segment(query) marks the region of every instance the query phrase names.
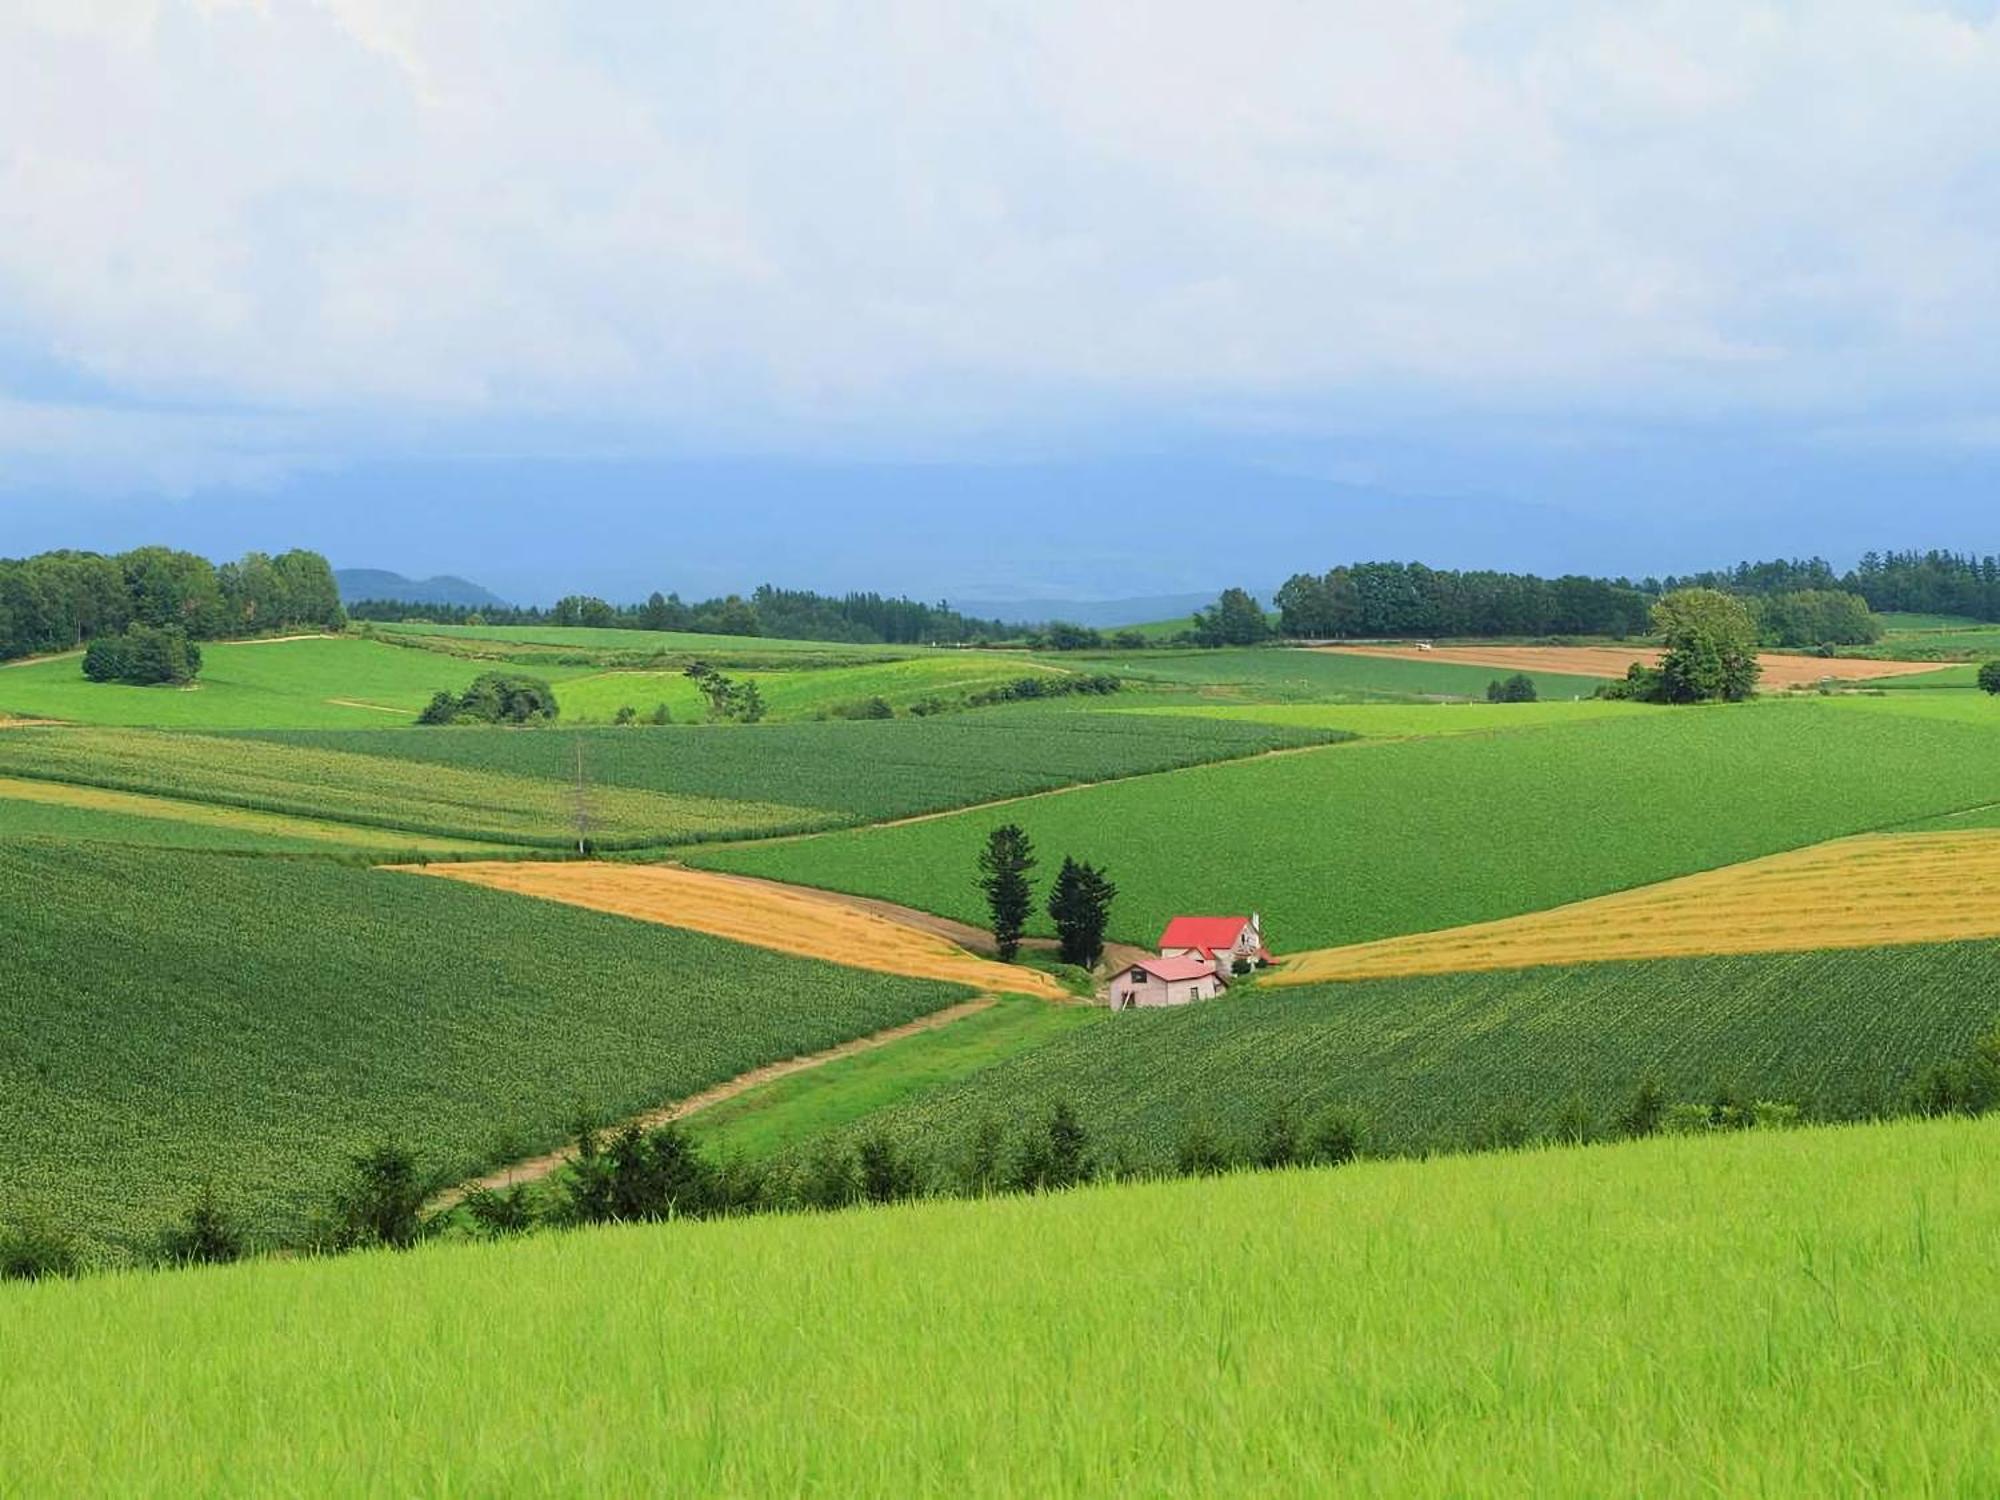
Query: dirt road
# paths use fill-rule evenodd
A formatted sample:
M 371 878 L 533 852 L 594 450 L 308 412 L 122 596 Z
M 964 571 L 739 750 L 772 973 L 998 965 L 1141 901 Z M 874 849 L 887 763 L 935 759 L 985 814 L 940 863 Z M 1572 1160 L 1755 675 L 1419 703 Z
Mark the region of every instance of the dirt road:
M 693 1096 L 638 1115 L 600 1133 L 601 1141 L 632 1124 L 648 1129 L 687 1117 L 771 1081 L 826 1065 L 839 1059 L 873 1050 L 921 1033 L 935 1030 L 994 1006 L 992 997 L 981 997 L 813 1054 L 797 1057 L 754 1069 Z M 515 1163 L 462 1184 L 433 1199 L 431 1209 L 451 1207 L 474 1190 L 500 1190 L 549 1177 L 570 1159 L 573 1149 L 568 1147 Z

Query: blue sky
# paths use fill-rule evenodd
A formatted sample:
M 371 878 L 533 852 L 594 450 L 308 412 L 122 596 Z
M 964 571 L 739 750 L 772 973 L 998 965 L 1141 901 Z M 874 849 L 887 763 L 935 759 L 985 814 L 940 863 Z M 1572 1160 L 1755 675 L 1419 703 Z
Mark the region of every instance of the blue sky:
M 0 555 L 59 545 L 322 546 L 339 564 L 467 573 L 518 597 L 792 583 L 993 597 L 1113 597 L 1271 580 L 1357 555 L 1624 573 L 1897 544 L 1992 548 L 2000 447 L 2000 36 L 1992 4 L 1176 4 L 437 4 L 27 0 L 0 17 Z

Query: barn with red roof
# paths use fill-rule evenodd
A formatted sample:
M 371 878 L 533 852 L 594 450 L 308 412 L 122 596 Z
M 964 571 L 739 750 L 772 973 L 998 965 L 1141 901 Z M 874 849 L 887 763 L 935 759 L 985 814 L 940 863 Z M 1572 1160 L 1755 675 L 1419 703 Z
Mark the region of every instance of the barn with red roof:
M 1226 979 L 1239 962 L 1252 966 L 1268 962 L 1270 956 L 1264 945 L 1260 915 L 1254 912 L 1247 916 L 1177 916 L 1170 921 L 1157 945 L 1162 958 L 1199 958 L 1207 963 L 1211 972 Z

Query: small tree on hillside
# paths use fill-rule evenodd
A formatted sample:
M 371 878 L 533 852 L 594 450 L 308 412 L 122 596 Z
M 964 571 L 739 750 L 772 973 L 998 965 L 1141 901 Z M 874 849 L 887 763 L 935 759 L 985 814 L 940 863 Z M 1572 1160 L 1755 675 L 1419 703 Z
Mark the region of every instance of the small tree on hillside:
M 2000 658 L 1982 663 L 1977 675 L 1978 686 L 1989 694 L 2000 695 Z
M 987 897 L 998 956 L 1009 963 L 1016 957 L 1034 897 L 1027 876 L 1036 864 L 1030 839 L 1017 825 L 1009 824 L 994 829 L 978 859 L 980 874 L 978 884 Z
M 1516 673 L 1504 679 L 1495 679 L 1489 683 L 1486 695 L 1489 702 L 1504 703 L 1535 702 L 1539 696 L 1534 679 L 1525 673 Z
M 1273 628 L 1257 601 L 1245 590 L 1233 587 L 1224 590 L 1213 607 L 1195 612 L 1191 634 L 1198 645 L 1211 647 L 1258 644 L 1272 637 Z
M 1099 868 L 1066 857 L 1051 892 L 1047 910 L 1057 929 L 1062 960 L 1087 969 L 1093 967 L 1101 957 L 1109 910 L 1118 891 Z

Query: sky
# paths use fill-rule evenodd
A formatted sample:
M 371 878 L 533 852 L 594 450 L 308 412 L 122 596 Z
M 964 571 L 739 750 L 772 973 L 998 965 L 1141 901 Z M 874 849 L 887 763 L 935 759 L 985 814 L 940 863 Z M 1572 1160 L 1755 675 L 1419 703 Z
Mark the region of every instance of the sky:
M 793 3 L 13 0 L 0 13 L 0 556 L 59 546 L 321 547 L 337 565 L 467 574 L 516 599 L 783 584 L 981 598 L 1116 598 L 1276 580 L 1357 557 L 1640 575 L 1773 556 L 1915 545 L 2000 550 L 2000 26 L 1993 3 L 1303 3 L 1299 0 Z

